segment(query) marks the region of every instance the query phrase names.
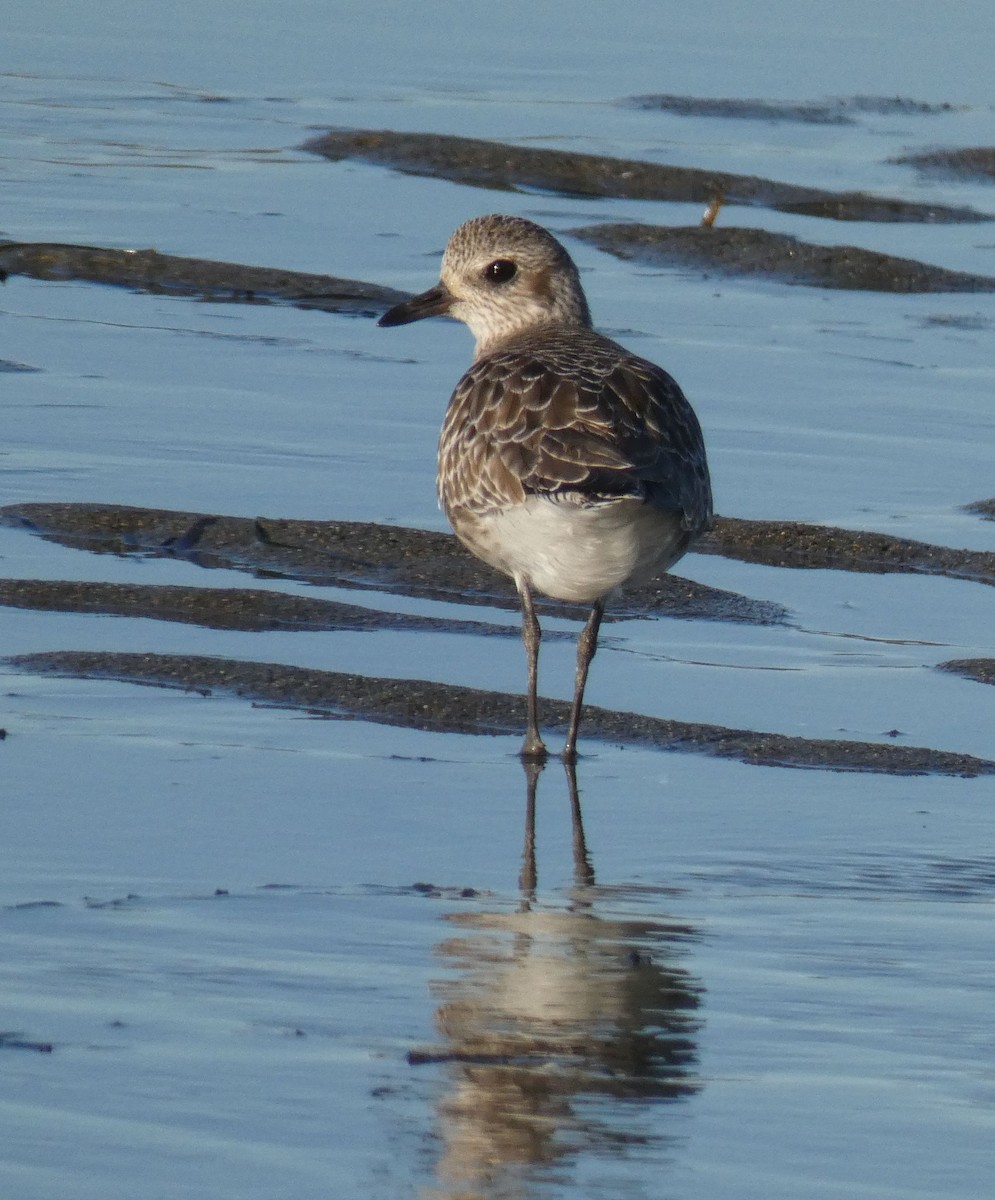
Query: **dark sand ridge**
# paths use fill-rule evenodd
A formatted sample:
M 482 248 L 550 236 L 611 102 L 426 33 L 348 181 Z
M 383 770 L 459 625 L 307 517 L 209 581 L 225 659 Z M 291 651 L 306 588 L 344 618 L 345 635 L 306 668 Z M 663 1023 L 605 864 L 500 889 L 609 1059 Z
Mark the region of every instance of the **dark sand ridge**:
M 995 553 L 947 547 L 884 534 L 787 521 L 763 521 L 719 517 L 713 531 L 694 545 L 697 552 L 718 554 L 743 561 L 774 566 L 808 569 L 829 569 L 881 574 L 894 573 L 942 576 L 995 586 Z
M 964 178 L 995 180 L 995 147 L 937 148 L 939 149 L 900 156 L 889 160 L 894 163 L 914 166 L 924 173 Z
M 261 589 L 188 587 L 173 585 L 146 585 L 67 580 L 0 579 L 0 606 L 38 611 L 75 612 L 170 621 L 220 629 L 248 631 L 370 631 L 441 632 L 487 636 L 521 637 L 518 626 L 466 620 L 435 618 L 404 614 Z M 573 638 L 571 634 L 548 630 L 545 636 L 551 639 Z
M 602 224 L 573 229 L 566 232 L 620 258 L 666 267 L 687 267 L 730 275 L 758 275 L 789 283 L 836 289 L 898 293 L 995 292 L 995 277 L 971 274 L 848 245 L 828 246 L 807 243 L 789 235 L 750 228 L 702 225 L 675 227 L 632 224 Z
M 161 254 L 152 249 L 126 250 L 64 244 L 0 242 L 0 281 L 10 275 L 23 275 L 44 280 L 79 280 L 127 287 L 137 291 L 192 296 L 218 301 L 249 303 L 283 303 L 298 307 L 373 316 L 408 297 L 407 293 L 365 282 L 334 277 Z
M 964 506 L 964 510 L 979 515 L 988 520 L 995 520 L 995 498 L 989 498 L 970 503 Z
M 0 521 L 76 548 L 105 553 L 180 556 L 206 567 L 224 567 L 252 573 L 515 609 L 514 589 L 463 551 L 451 535 L 361 523 L 257 520 L 99 505 L 27 504 L 0 509 Z M 519 733 L 524 724 L 523 698 L 427 682 L 375 678 L 213 658 L 64 651 L 9 660 L 21 668 L 201 690 L 228 690 L 256 701 L 298 707 L 331 715 L 464 733 Z M 518 627 L 402 615 L 257 589 L 205 589 L 168 586 L 14 580 L 0 585 L 0 603 L 25 607 L 185 621 L 231 629 L 404 629 L 518 636 Z M 995 764 L 974 757 L 898 745 L 800 738 L 673 721 L 590 708 L 584 730 L 590 738 L 676 750 L 692 750 L 756 763 L 907 774 L 930 772 L 965 775 L 995 772 Z M 704 548 L 723 553 L 723 538 L 738 550 L 737 556 L 780 565 L 845 567 L 856 570 L 925 572 L 995 583 L 995 557 L 867 534 L 788 523 L 721 520 Z M 769 623 L 786 620 L 784 609 L 666 576 L 628 595 L 617 615 L 665 614 Z M 544 723 L 565 729 L 568 704 L 543 700 Z M 544 610 L 562 615 L 581 615 L 550 602 Z
M 995 292 L 995 277 L 965 273 L 853 246 L 829 246 L 807 243 L 788 235 L 744 227 L 656 226 L 641 224 L 603 224 L 572 229 L 566 232 L 616 256 L 664 267 L 682 267 L 731 275 L 758 276 L 790 283 L 847 290 L 866 290 L 892 293 Z M 345 314 L 375 316 L 407 296 L 405 292 L 358 281 L 165 255 L 151 250 L 133 251 L 44 243 L 0 245 L 0 275 L 22 275 L 44 280 L 81 280 L 155 294 L 172 294 L 233 303 L 276 303 Z
M 518 599 L 512 584 L 467 553 L 451 534 L 360 522 L 329 522 L 239 518 L 106 505 L 33 503 L 0 508 L 0 524 L 23 528 L 70 547 L 101 553 L 157 555 L 187 558 L 203 567 L 235 569 L 267 577 L 283 577 L 319 585 L 393 592 L 433 600 L 518 609 Z M 659 579 L 630 592 L 613 608 L 612 618 L 659 615 L 765 624 L 784 622 L 787 614 L 781 605 L 759 601 L 666 574 Z M 61 583 L 51 591 L 50 607 L 63 608 L 78 591 L 74 606 L 87 605 L 86 584 Z M 543 613 L 586 619 L 587 609 L 545 600 L 537 605 Z M 312 616 L 319 621 L 330 619 L 315 601 Z M 219 600 L 218 623 L 226 621 L 225 604 Z M 304 620 L 303 608 L 297 607 L 294 619 Z M 449 624 L 439 619 L 435 627 L 444 628 Z
M 466 185 L 504 191 L 539 189 L 564 195 L 708 203 L 721 196 L 728 204 L 766 207 L 790 213 L 842 220 L 945 223 L 990 221 L 994 216 L 968 208 L 924 204 L 854 192 L 839 193 L 740 174 L 549 149 L 439 134 L 347 129 L 334 130 L 306 142 L 302 148 L 332 160 L 355 159 L 417 175 L 440 178 Z
M 525 700 L 520 696 L 416 680 L 389 679 L 211 657 L 102 652 L 58 651 L 15 656 L 4 660 L 18 670 L 177 688 L 209 695 L 216 691 L 234 694 L 254 702 L 304 710 L 314 715 L 361 720 L 428 731 L 485 735 L 520 735 L 525 723 Z M 584 737 L 587 743 L 598 740 L 664 750 L 701 753 L 757 765 L 882 773 L 894 775 L 942 774 L 968 777 L 995 774 L 995 762 L 963 754 L 889 744 L 802 738 L 617 712 L 590 705 L 585 707 Z M 567 701 L 541 700 L 543 727 L 560 733 L 566 729 L 570 706 Z
M 28 503 L 0 508 L 0 524 L 23 528 L 60 543 L 96 552 L 157 554 L 189 558 L 204 566 L 224 567 L 290 577 L 318 584 L 392 591 L 425 598 L 515 608 L 518 602 L 512 585 L 470 556 L 450 534 L 373 523 L 240 518 L 99 504 Z M 991 585 L 995 584 L 995 553 L 952 548 L 882 534 L 786 521 L 764 521 L 717 517 L 714 529 L 695 544 L 694 551 L 777 567 L 936 575 Z M 785 621 L 785 609 L 666 574 L 644 586 L 627 590 L 615 611 L 624 617 L 660 613 L 690 617 L 768 623 Z M 585 610 L 547 601 L 545 611 L 569 616 Z
M 806 243 L 787 235 L 743 227 L 653 226 L 637 224 L 603 224 L 567 231 L 621 258 L 637 259 L 661 266 L 712 270 L 729 275 L 756 275 L 785 282 L 840 289 L 896 293 L 995 292 L 995 277 L 970 274 L 851 246 L 828 246 Z M 152 250 L 133 251 L 47 243 L 0 243 L 0 276 L 21 275 L 43 280 L 81 280 L 155 294 L 191 296 L 216 302 L 285 304 L 353 315 L 377 315 L 409 294 L 362 281 L 166 255 Z
M 857 123 L 855 114 L 865 115 L 918 116 L 943 114 L 962 110 L 966 107 L 947 103 L 928 103 L 905 97 L 854 96 L 829 98 L 817 101 L 786 102 L 760 99 L 690 97 L 670 94 L 648 94 L 620 99 L 617 104 L 647 111 L 663 111 L 689 117 L 710 117 L 810 124 L 853 125 Z
M 937 669 L 961 676 L 976 682 L 995 685 L 995 659 L 972 659 L 950 660 L 936 665 Z

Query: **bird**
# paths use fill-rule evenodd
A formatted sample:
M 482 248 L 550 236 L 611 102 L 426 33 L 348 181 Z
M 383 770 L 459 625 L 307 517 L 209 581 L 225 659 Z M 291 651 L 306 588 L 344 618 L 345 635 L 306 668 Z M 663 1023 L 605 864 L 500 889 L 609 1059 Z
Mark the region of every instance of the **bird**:
M 478 558 L 513 579 L 520 598 L 527 665 L 526 725 L 522 760 L 544 762 L 549 754 L 539 729 L 537 689 L 541 632 L 534 595 L 592 606 L 578 640 L 574 692 L 562 760 L 575 763 L 585 688 L 607 602 L 623 585 L 645 581 L 673 565 L 712 523 L 711 485 L 701 425 L 679 385 L 665 370 L 595 331 L 577 267 L 563 245 L 545 228 L 518 216 L 493 214 L 471 218 L 454 231 L 444 251 L 438 284 L 384 312 L 377 324 L 388 328 L 443 314 L 466 323 L 476 341 L 473 361 L 452 392 L 439 439 L 437 488 L 440 504 L 458 539 Z

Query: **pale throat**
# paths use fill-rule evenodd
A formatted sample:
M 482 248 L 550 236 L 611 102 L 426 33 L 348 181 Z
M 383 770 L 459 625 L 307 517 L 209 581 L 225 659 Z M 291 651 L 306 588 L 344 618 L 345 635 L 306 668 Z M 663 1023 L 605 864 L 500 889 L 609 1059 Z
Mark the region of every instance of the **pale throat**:
M 476 360 L 524 333 L 532 333 L 545 327 L 591 329 L 591 321 L 585 304 L 578 304 L 568 297 L 552 304 L 546 296 L 523 301 L 519 296 L 514 306 L 493 305 L 484 310 L 466 305 L 451 313 L 467 325 L 476 340 L 475 355 Z

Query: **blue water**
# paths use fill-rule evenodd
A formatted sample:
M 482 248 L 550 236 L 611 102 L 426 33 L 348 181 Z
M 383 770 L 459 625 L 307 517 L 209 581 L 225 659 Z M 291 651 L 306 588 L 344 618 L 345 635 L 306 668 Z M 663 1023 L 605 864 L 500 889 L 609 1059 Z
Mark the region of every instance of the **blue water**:
M 594 886 L 574 861 L 566 780 L 554 764 L 539 781 L 536 896 L 519 889 L 526 787 L 513 740 L 446 736 L 255 709 L 239 700 L 4 674 L 0 829 L 0 1027 L 53 1052 L 0 1045 L 0 1191 L 23 1200 L 359 1196 L 971 1199 L 991 1192 L 995 1122 L 992 1021 L 995 794 L 991 780 L 905 779 L 788 771 L 601 746 L 578 769 Z M 302 153 L 300 144 L 330 125 L 436 131 L 702 166 L 995 211 L 991 184 L 926 178 L 887 159 L 934 145 L 995 145 L 990 78 L 995 36 L 987 5 L 625 4 L 305 4 L 8 4 L 0 50 L 0 236 L 132 248 L 329 273 L 416 290 L 433 283 L 448 232 L 470 215 L 500 208 L 564 231 L 597 221 L 697 222 L 694 206 L 491 193 Z M 467 331 L 440 322 L 384 332 L 369 320 L 270 307 L 230 306 L 13 277 L 0 292 L 0 359 L 21 369 L 0 372 L 0 502 L 90 501 L 236 514 L 387 521 L 443 529 L 433 487 L 435 441 L 447 395 L 470 355 Z M 995 529 L 959 506 L 993 494 L 995 318 L 989 297 L 857 295 L 644 269 L 569 240 L 600 326 L 675 373 L 703 418 L 720 512 L 836 524 L 991 550 Z M 953 580 L 789 571 L 689 555 L 682 574 L 789 607 L 793 624 L 766 629 L 669 620 L 614 623 L 592 674 L 590 700 L 618 708 L 808 736 L 885 739 L 992 756 L 995 692 L 930 669 L 947 658 L 992 654 L 992 591 Z M 520 691 L 524 668 L 514 643 L 449 635 L 230 633 L 144 620 L 0 610 L 3 653 L 68 648 L 214 654 Z M 872 226 L 728 209 L 719 218 L 995 275 L 995 225 Z M 858 114 L 850 127 L 689 118 L 614 103 L 641 92 L 804 101 L 865 94 L 951 105 L 942 113 Z M 6 576 L 245 587 L 246 577 L 178 561 L 99 558 L 0 529 L 0 568 Z M 687 1004 L 681 1072 L 646 1072 L 641 1097 L 614 1092 L 606 1061 L 637 1044 L 662 1055 L 666 985 Z M 542 692 L 569 694 L 573 648 L 553 641 L 544 648 Z M 373 595 L 368 602 L 449 616 L 463 609 Z M 540 1044 L 547 1058 L 515 1074 L 526 1049 Z

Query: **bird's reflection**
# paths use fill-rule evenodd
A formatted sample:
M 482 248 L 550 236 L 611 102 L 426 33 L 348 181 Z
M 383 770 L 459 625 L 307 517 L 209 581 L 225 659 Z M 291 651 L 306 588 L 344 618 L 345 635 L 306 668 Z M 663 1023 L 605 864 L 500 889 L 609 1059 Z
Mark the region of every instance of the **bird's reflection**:
M 441 1062 L 448 1074 L 438 1108 L 439 1152 L 434 1195 L 448 1200 L 532 1195 L 538 1181 L 562 1174 L 581 1155 L 607 1156 L 668 1137 L 656 1103 L 676 1102 L 697 1091 L 695 1034 L 701 987 L 674 961 L 694 934 L 692 927 L 674 922 L 609 915 L 609 908 L 626 908 L 632 899 L 625 889 L 597 887 L 586 844 L 574 768 L 567 767 L 573 838 L 573 882 L 564 904 L 539 903 L 535 834 L 536 791 L 542 766 L 526 765 L 526 826 L 518 911 L 462 912 L 446 917 L 460 928 L 436 948 L 452 974 L 433 985 L 437 999 L 436 1024 L 443 1044 L 412 1053 L 412 1062 Z

